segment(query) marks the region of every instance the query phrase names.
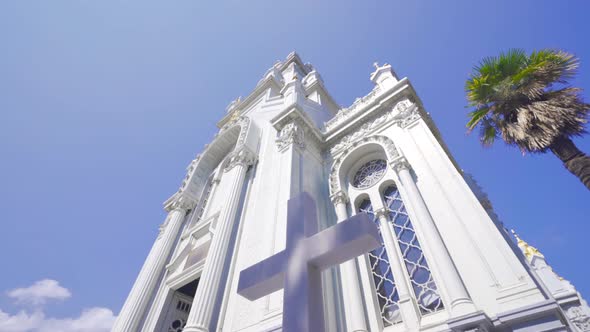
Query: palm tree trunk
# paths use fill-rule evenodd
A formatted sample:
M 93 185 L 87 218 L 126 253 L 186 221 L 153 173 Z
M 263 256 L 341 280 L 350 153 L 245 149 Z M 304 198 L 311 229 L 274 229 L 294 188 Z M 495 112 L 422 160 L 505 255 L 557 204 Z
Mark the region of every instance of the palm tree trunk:
M 570 138 L 561 136 L 551 145 L 551 151 L 563 162 L 565 167 L 573 174 L 578 177 L 583 184 L 590 190 L 590 157 L 583 152 L 579 150 Z

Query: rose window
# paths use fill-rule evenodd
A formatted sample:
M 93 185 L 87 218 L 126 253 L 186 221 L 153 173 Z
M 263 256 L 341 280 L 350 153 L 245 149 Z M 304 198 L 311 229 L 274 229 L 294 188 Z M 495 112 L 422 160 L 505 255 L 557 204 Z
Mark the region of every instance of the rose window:
M 359 169 L 354 176 L 352 183 L 353 186 L 359 189 L 365 189 L 370 187 L 376 183 L 385 175 L 387 162 L 382 159 L 377 159 L 368 162 Z

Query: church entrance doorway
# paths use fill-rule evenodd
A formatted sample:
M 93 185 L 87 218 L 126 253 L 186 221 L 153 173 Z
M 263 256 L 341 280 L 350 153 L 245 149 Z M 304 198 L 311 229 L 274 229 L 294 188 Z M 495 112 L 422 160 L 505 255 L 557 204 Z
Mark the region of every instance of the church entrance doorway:
M 173 292 L 171 299 L 169 303 L 169 307 L 164 320 L 161 331 L 164 332 L 182 332 L 185 326 L 198 285 L 200 279 L 196 279 Z

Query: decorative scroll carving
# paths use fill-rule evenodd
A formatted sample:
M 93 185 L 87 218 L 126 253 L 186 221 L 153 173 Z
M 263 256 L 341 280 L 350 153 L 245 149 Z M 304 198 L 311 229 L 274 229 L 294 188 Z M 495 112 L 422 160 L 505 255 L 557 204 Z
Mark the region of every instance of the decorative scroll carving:
M 365 137 L 347 145 L 343 152 L 334 160 L 329 177 L 330 189 L 330 193 L 333 195 L 341 190 L 341 185 L 339 177 L 339 172 L 341 164 L 346 158 L 356 147 L 369 143 L 376 143 L 382 146 L 385 152 L 387 159 L 390 163 L 400 157 L 400 155 L 392 141 L 388 137 L 375 135 L 373 136 Z
M 578 306 L 573 306 L 567 309 L 567 315 L 570 320 L 580 331 L 585 332 L 590 332 L 590 317 L 586 311 L 582 307 Z
M 245 148 L 241 148 L 243 149 L 233 151 L 229 158 L 229 159 L 225 167 L 226 172 L 230 170 L 234 167 L 240 165 L 246 167 L 254 164 L 256 160 L 256 156 L 252 152 Z
M 417 107 L 412 107 L 413 105 L 409 99 L 404 99 L 400 101 L 389 111 L 370 119 L 363 124 L 354 132 L 345 136 L 336 144 L 331 148 L 330 153 L 335 154 L 344 149 L 359 139 L 365 137 L 385 123 L 392 122 L 399 124 L 403 128 L 420 118 Z
M 299 123 L 295 122 L 290 122 L 283 127 L 280 131 L 278 137 L 276 141 L 279 151 L 282 152 L 286 150 L 289 146 L 294 145 L 302 149 L 306 148 L 305 147 L 305 133 L 303 127 Z

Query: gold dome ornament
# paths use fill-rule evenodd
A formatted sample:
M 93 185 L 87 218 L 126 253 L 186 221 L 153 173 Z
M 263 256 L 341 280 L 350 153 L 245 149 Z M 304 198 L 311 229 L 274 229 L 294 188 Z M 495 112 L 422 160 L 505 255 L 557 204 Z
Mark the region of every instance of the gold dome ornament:
M 543 257 L 544 259 L 544 255 L 536 248 L 532 246 L 525 241 L 521 239 L 517 233 L 512 229 L 511 231 L 515 238 L 516 238 L 518 247 L 519 247 L 525 256 L 529 261 L 533 258 L 533 256 Z

